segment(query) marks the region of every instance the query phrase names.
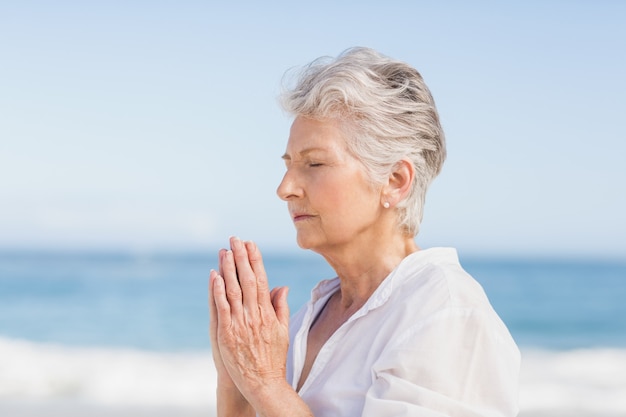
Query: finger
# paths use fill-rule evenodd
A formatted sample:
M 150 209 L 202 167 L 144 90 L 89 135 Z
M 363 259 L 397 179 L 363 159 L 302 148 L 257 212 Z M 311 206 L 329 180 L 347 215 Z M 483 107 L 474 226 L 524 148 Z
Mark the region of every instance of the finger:
M 231 306 L 232 315 L 241 315 L 243 298 L 242 291 L 238 280 L 236 267 L 232 251 L 228 250 L 224 254 L 222 261 L 223 275 L 219 275 L 222 279 L 225 289 L 225 295 L 227 300 Z M 216 279 L 216 283 L 220 282 Z
M 218 253 L 218 269 L 219 275 L 224 276 L 223 265 L 222 267 L 224 257 L 227 250 L 222 248 Z
M 214 300 L 216 315 L 217 318 L 216 329 L 220 327 L 226 329 L 230 328 L 232 320 L 231 315 L 231 304 L 228 299 L 225 284 L 223 277 L 219 275 L 215 275 L 213 282 L 212 292 Z
M 256 281 L 256 277 L 250 265 L 249 255 L 245 246 L 239 238 L 235 237 L 231 237 L 230 241 L 240 285 L 243 296 L 243 304 L 247 311 L 255 317 L 258 313 L 257 285 Z
M 271 297 L 272 305 L 276 314 L 276 316 L 279 321 L 283 326 L 288 327 L 290 315 L 288 301 L 287 302 L 289 287 L 280 287 L 272 290 Z
M 215 281 L 218 277 L 218 273 L 214 270 L 211 269 L 209 279 L 209 289 L 208 293 L 209 297 L 208 302 L 209 306 L 210 324 L 210 335 L 213 339 L 216 335 L 216 331 L 217 327 L 218 317 L 215 299 L 214 289 Z
M 259 305 L 263 306 L 267 306 L 271 305 L 269 286 L 263 262 L 262 256 L 260 251 L 254 242 L 250 241 L 245 243 L 248 253 L 249 263 L 256 278 L 257 298 Z
M 219 350 L 217 342 L 217 336 L 218 316 L 217 309 L 214 297 L 214 291 L 213 289 L 218 275 L 215 270 L 211 270 L 209 278 L 209 287 L 208 296 L 209 312 L 210 324 L 209 328 L 211 348 L 213 355 L 215 361 L 219 356 Z

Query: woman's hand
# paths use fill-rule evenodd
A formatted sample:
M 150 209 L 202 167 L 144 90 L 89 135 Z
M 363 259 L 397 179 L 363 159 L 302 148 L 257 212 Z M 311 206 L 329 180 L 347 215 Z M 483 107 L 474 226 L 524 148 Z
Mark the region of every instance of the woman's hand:
M 217 312 L 213 291 L 216 279 L 221 275 L 223 275 L 222 268 L 222 260 L 227 250 L 221 249 L 218 254 L 219 274 L 215 270 L 211 270 L 209 280 L 209 298 L 208 300 L 210 312 L 210 339 L 213 358 L 220 383 L 235 386 L 225 368 L 219 349 L 217 341 Z
M 208 300 L 210 312 L 210 338 L 212 354 L 218 377 L 217 400 L 218 416 L 234 415 L 241 416 L 250 415 L 252 416 L 256 414 L 248 402 L 236 386 L 225 367 L 224 363 L 222 359 L 217 340 L 218 315 L 215 303 L 214 290 L 215 281 L 223 274 L 223 260 L 227 250 L 221 249 L 218 254 L 219 273 L 211 269 L 209 280 L 209 296 Z
M 243 242 L 237 238 L 231 238 L 231 251 L 220 251 L 220 273 L 211 272 L 211 337 L 212 347 L 220 382 L 226 386 L 232 383 L 254 408 L 264 409 L 263 403 L 274 400 L 264 395 L 274 389 L 284 389 L 286 385 L 285 374 L 287 350 L 289 341 L 288 336 L 289 311 L 287 303 L 287 288 L 277 288 L 270 292 L 260 252 L 253 242 Z

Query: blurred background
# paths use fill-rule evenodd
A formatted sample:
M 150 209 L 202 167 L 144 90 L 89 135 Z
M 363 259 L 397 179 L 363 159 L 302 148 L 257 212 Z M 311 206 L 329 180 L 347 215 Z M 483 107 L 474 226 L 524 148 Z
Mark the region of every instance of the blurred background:
M 299 251 L 285 205 L 274 194 L 284 170 L 282 159 L 291 120 L 276 104 L 284 72 L 323 55 L 334 56 L 350 46 L 369 46 L 419 69 L 435 97 L 447 138 L 449 159 L 428 193 L 423 227 L 416 241 L 422 247 L 455 246 L 466 267 L 481 283 L 525 355 L 521 390 L 522 417 L 546 415 L 607 416 L 626 414 L 626 252 L 626 163 L 626 77 L 626 3 L 614 1 L 532 1 L 514 5 L 486 2 L 322 1 L 307 3 L 234 1 L 229 3 L 191 1 L 77 2 L 0 2 L 0 415 L 38 415 L 45 409 L 68 415 L 166 413 L 177 415 L 212 412 L 214 380 L 207 333 L 206 284 L 209 269 L 216 266 L 215 252 L 233 235 L 255 240 L 265 252 L 272 285 L 290 285 L 293 311 L 306 300 L 311 285 L 334 274 L 316 255 Z

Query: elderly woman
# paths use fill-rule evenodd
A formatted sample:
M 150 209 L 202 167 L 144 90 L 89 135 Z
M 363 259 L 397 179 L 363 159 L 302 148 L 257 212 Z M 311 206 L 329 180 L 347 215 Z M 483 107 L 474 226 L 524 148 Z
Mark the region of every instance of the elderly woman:
M 298 246 L 320 253 L 338 274 L 336 278 L 320 282 L 312 292 L 312 299 L 290 319 L 285 287 L 270 291 L 260 252 L 254 243 L 231 238 L 229 250 L 219 251 L 219 270 L 210 273 L 211 344 L 218 375 L 218 415 L 223 416 L 409 416 L 516 416 L 519 352 L 507 329 L 489 303 L 479 284 L 461 268 L 454 248 L 419 249 L 414 240 L 421 221 L 426 190 L 446 159 L 444 137 L 432 96 L 416 69 L 365 48 L 354 48 L 331 61 L 317 60 L 304 69 L 296 86 L 283 95 L 284 107 L 295 116 L 283 160 L 287 169 L 276 193 L 286 202 L 297 232 Z

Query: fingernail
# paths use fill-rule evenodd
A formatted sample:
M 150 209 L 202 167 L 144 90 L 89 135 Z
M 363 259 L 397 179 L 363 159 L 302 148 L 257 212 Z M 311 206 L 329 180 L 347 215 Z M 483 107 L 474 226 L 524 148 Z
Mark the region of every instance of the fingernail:
M 242 244 L 241 240 L 237 237 L 232 237 L 231 239 L 231 243 L 234 249 L 240 249 L 242 248 Z
M 223 279 L 222 279 L 220 275 L 217 275 L 215 281 L 215 285 L 220 286 L 220 287 L 224 285 Z

